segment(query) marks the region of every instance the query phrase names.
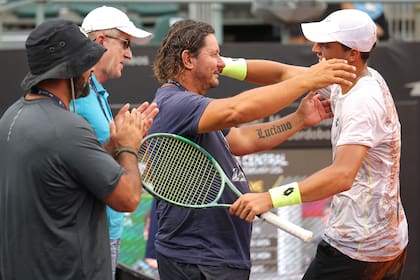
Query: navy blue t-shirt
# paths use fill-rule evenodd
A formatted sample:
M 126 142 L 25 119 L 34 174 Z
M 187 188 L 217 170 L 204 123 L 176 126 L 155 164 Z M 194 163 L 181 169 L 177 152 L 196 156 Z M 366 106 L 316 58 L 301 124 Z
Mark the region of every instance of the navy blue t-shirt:
M 250 256 L 250 243 L 252 224 L 230 214 L 226 208 L 192 209 L 183 208 L 171 205 L 162 201 L 158 201 L 156 210 L 159 227 L 155 243 L 157 252 L 174 259 L 179 262 L 197 264 L 219 266 L 225 265 L 236 268 L 249 269 L 251 265 Z M 163 132 L 177 134 L 192 140 L 204 148 L 214 157 L 237 188 L 243 193 L 250 191 L 246 178 L 238 162 L 231 152 L 225 137 L 229 130 L 197 134 L 198 123 L 205 109 L 212 99 L 187 91 L 181 87 L 173 85 L 159 88 L 156 94 L 154 102 L 156 102 L 160 111 L 155 119 L 149 134 Z M 238 197 L 226 186 L 220 202 L 225 203 L 233 203 Z

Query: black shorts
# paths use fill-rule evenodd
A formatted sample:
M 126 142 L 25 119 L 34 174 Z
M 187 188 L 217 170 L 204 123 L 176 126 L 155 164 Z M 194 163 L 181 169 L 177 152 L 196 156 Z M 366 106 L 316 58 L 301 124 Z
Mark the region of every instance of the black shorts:
M 250 270 L 246 269 L 238 269 L 226 266 L 212 266 L 192 264 L 183 263 L 177 262 L 172 259 L 165 256 L 157 252 L 157 258 L 160 280 L 233 280 L 245 280 L 249 279 L 250 275 Z
M 405 263 L 407 248 L 396 258 L 390 261 L 382 262 L 366 262 L 355 260 L 342 253 L 323 240 L 318 245 L 316 256 L 308 268 L 302 280 L 396 280 L 400 279 L 403 267 Z

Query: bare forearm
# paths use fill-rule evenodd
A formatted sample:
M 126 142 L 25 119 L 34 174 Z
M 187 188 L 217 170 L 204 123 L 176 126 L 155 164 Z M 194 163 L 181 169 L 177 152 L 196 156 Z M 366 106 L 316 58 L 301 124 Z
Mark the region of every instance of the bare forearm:
M 246 91 L 239 95 L 232 97 L 232 101 L 237 109 L 236 111 L 243 115 L 245 119 L 240 123 L 245 123 L 275 114 L 292 103 L 298 98 L 310 90 L 310 86 L 306 83 L 304 79 L 300 79 L 296 77 L 283 82 Z
M 355 179 L 364 159 L 368 149 L 368 146 L 358 145 L 343 145 L 337 147 L 333 163 L 329 166 L 317 172 L 303 180 L 299 184 L 303 201 L 311 201 L 321 199 L 350 189 Z
M 261 193 L 248 193 L 243 195 L 237 199 L 230 209 L 230 213 L 238 216 L 251 222 L 256 215 L 269 211 L 272 207 L 279 207 L 297 204 L 305 202 L 320 200 L 351 189 L 355 178 L 361 166 L 369 147 L 360 145 L 343 145 L 337 147 L 334 160 L 332 164 L 301 181 L 279 186 L 271 189 L 267 192 Z
M 295 76 L 302 73 L 306 71 L 306 67 L 297 66 L 285 64 L 278 62 L 271 61 L 267 60 L 246 60 L 247 66 L 247 74 L 245 79 L 246 81 L 261 85 L 268 85 L 280 82 Z
M 199 133 L 229 128 L 260 119 L 274 114 L 291 104 L 295 100 L 306 92 L 308 87 L 304 81 L 293 78 L 278 84 L 252 89 L 230 98 L 218 99 L 211 102 L 207 107 L 199 123 Z
M 277 187 L 269 190 L 269 192 L 257 193 L 248 193 L 243 195 L 237 200 L 235 202 L 230 209 L 230 213 L 238 216 L 250 222 L 254 221 L 254 216 L 268 211 L 274 207 L 279 207 L 297 204 L 304 202 L 314 201 L 330 197 L 335 194 L 350 189 L 352 180 L 340 171 L 331 167 L 331 166 L 323 169 L 302 181 L 297 183 L 295 182 Z
M 324 168 L 303 180 L 304 181 L 299 182 L 299 186 L 301 194 L 302 202 L 307 202 L 320 200 L 342 192 L 347 190 L 351 188 L 353 179 L 349 175 L 345 170 L 335 168 L 331 166 L 327 166 L 329 167 Z
M 106 203 L 115 210 L 123 212 L 133 212 L 137 207 L 140 201 L 141 195 L 141 182 L 140 173 L 138 167 L 138 161 L 136 156 L 130 153 L 124 152 L 119 155 L 116 159 L 119 163 L 125 170 L 125 173 L 121 177 L 115 189 L 105 200 Z
M 345 84 L 353 85 L 348 79 L 354 79 L 355 73 L 340 70 L 344 69 L 354 71 L 354 66 L 349 65 L 341 60 L 333 59 L 332 60 L 324 61 L 310 67 L 301 74 L 295 76 L 282 82 L 249 90 L 230 98 L 216 99 L 209 103 L 200 120 L 198 131 L 201 133 L 233 127 L 269 116 L 276 113 L 290 104 L 302 95 L 311 90 L 322 88 L 332 83 Z
M 228 136 L 228 140 L 232 149 L 232 152 L 236 155 L 243 155 L 262 151 L 271 149 L 279 145 L 304 128 L 304 123 L 301 117 L 300 117 L 295 113 L 294 113 L 275 121 L 253 125 L 245 126 L 238 128 L 238 133 L 235 135 Z M 235 136 L 235 140 L 232 139 L 231 136 Z M 231 139 L 236 143 L 231 143 Z

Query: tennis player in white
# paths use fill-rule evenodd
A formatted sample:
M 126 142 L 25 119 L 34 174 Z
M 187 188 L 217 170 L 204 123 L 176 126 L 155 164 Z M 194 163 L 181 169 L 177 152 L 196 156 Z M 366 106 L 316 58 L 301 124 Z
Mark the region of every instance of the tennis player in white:
M 322 21 L 302 24 L 302 30 L 306 38 L 314 43 L 312 50 L 321 59 L 341 58 L 357 68 L 357 76 L 352 87 L 331 86 L 331 108 L 334 115 L 331 132 L 333 155 L 332 164 L 301 181 L 274 188 L 264 193 L 251 193 L 241 196 L 230 209 L 230 213 L 252 222 L 255 215 L 263 213 L 274 207 L 278 207 L 318 200 L 333 196 L 331 210 L 323 239 L 318 246 L 316 256 L 303 277 L 304 280 L 380 279 L 393 280 L 400 279 L 406 256 L 406 247 L 408 243 L 408 227 L 400 196 L 399 176 L 401 139 L 399 118 L 389 88 L 380 74 L 366 64 L 372 50 L 376 44 L 376 25 L 367 14 L 359 10 L 347 9 L 334 12 Z

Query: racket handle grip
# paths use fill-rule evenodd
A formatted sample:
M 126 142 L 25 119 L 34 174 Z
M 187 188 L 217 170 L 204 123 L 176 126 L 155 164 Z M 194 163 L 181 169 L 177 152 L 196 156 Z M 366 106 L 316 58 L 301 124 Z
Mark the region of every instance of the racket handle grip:
M 311 241 L 313 237 L 313 233 L 312 232 L 301 227 L 288 221 L 281 218 L 275 214 L 271 212 L 267 212 L 260 215 L 260 218 L 264 219 L 267 222 L 298 238 L 299 238 L 304 241 L 307 242 Z

